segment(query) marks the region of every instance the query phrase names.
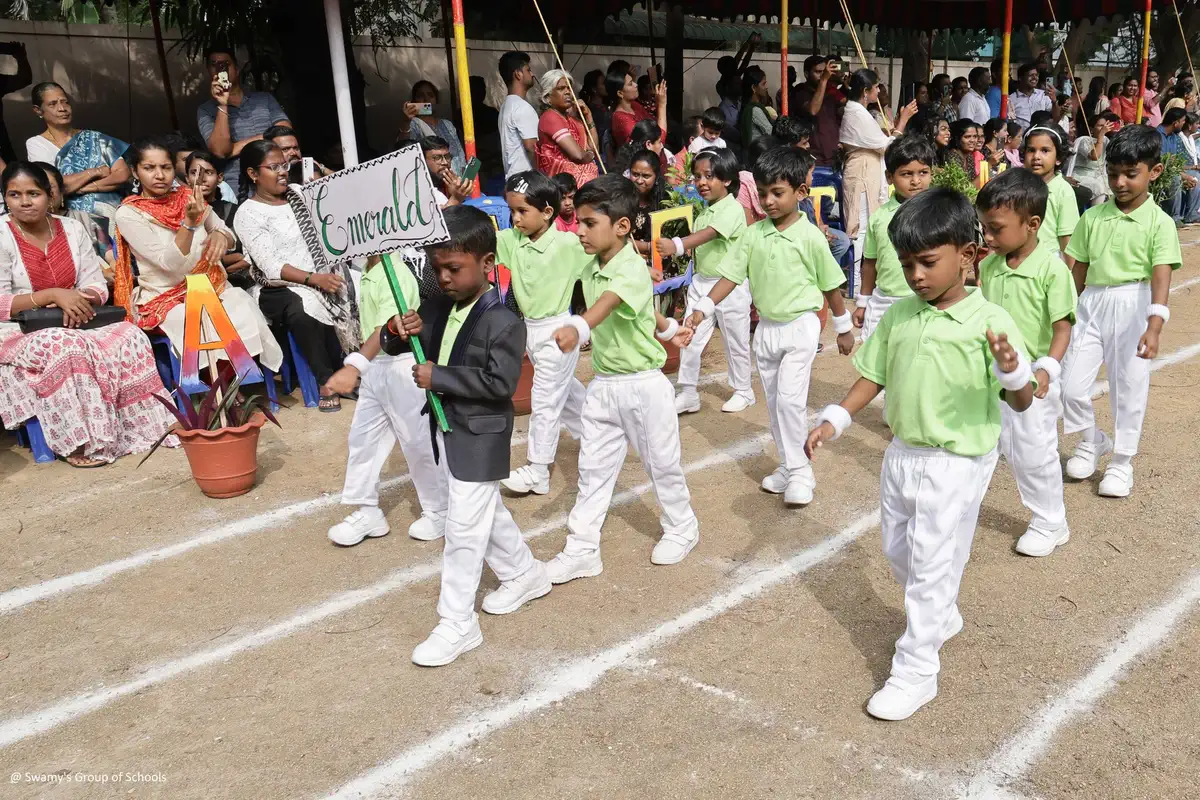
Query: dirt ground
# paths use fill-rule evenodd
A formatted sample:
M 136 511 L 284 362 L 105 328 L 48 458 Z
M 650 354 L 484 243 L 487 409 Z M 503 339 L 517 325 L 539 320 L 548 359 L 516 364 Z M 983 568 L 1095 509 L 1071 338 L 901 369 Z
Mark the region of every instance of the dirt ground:
M 1200 755 L 1200 553 L 1195 388 L 1200 381 L 1200 251 L 1186 245 L 1152 389 L 1132 499 L 1101 500 L 1094 480 L 1066 486 L 1072 541 L 1050 559 L 1025 559 L 1011 550 L 1027 519 L 1003 461 L 988 492 L 960 600 L 967 627 L 944 648 L 939 698 L 905 723 L 883 723 L 866 716 L 864 703 L 885 678 L 904 620 L 901 596 L 879 548 L 877 518 L 878 474 L 888 435 L 876 406 L 818 459 L 816 500 L 804 510 L 786 510 L 757 484 L 775 465 L 763 400 L 742 415 L 721 415 L 723 352 L 715 341 L 705 359 L 704 410 L 681 420 L 683 456 L 703 538 L 680 566 L 653 567 L 648 558 L 659 531 L 652 492 L 636 460 L 627 462 L 605 530 L 603 575 L 567 584 L 510 617 L 481 617 L 485 645 L 444 669 L 422 670 L 408 656 L 434 625 L 440 545 L 406 538 L 416 501 L 398 449 L 387 467 L 384 502 L 394 534 L 347 550 L 330 545 L 324 532 L 347 512 L 338 504 L 352 407 L 327 416 L 294 402 L 262 436 L 259 485 L 242 499 L 207 500 L 195 489 L 181 451 L 160 452 L 139 470 L 136 457 L 96 471 L 38 464 L 6 437 L 0 461 L 0 798 L 85 798 L 496 797 L 733 798 L 1195 798 Z M 549 496 L 507 500 L 539 559 L 559 552 L 575 490 L 577 445 L 564 435 Z M 840 400 L 854 372 L 831 346 L 815 366 L 810 408 Z M 1099 418 L 1111 426 L 1107 397 L 1097 401 Z

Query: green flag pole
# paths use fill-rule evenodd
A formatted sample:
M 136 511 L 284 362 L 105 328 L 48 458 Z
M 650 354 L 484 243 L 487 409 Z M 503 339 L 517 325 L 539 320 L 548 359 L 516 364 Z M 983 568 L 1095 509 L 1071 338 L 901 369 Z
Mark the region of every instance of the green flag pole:
M 407 314 L 409 310 L 406 303 L 393 266 L 390 253 L 382 255 L 382 266 L 384 270 L 396 305 L 401 315 Z M 443 433 L 450 433 L 450 428 L 440 399 L 431 389 L 427 393 L 430 406 Z M 409 337 L 409 344 L 417 364 L 424 364 L 426 360 L 420 341 L 417 337 Z

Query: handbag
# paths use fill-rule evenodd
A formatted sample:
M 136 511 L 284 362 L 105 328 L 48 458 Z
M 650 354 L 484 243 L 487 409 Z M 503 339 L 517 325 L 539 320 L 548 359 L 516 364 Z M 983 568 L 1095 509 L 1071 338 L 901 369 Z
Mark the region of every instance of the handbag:
M 63 311 L 58 308 L 38 308 L 20 312 L 14 317 L 23 335 L 44 329 L 65 327 Z M 123 307 L 106 305 L 95 307 L 95 314 L 92 319 L 77 328 L 87 330 L 99 328 L 125 321 L 127 312 Z

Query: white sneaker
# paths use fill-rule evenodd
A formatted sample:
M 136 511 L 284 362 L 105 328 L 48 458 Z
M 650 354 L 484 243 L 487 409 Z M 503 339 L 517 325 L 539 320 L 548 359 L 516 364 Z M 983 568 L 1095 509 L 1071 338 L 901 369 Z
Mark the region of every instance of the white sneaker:
M 793 507 L 801 507 L 806 506 L 813 501 L 814 493 L 814 487 L 809 482 L 798 479 L 789 479 L 784 494 L 784 501 L 786 506 Z
M 665 533 L 653 549 L 651 563 L 657 565 L 671 565 L 679 563 L 688 555 L 698 542 L 698 533 L 690 538 L 677 534 Z
M 562 552 L 550 561 L 545 563 L 547 574 L 552 584 L 556 585 L 566 583 L 577 578 L 598 576 L 603 572 L 603 566 L 599 551 L 588 554 L 573 556 Z
M 375 538 L 387 535 L 390 531 L 389 525 L 382 511 L 376 506 L 361 506 L 342 521 L 328 530 L 328 537 L 330 541 L 338 545 L 347 547 L 356 545 L 368 537 Z
M 947 641 L 960 633 L 964 627 L 964 622 L 959 610 L 956 606 L 951 609 L 951 614 L 948 618 L 943 630 L 943 642 Z
M 501 482 L 501 486 L 513 493 L 523 495 L 532 493 L 545 496 L 550 490 L 550 481 L 548 467 L 541 470 L 530 464 L 526 464 L 511 472 L 509 477 Z
M 428 638 L 414 649 L 411 656 L 412 662 L 420 666 L 431 667 L 443 666 L 452 662 L 459 656 L 481 645 L 483 640 L 477 619 L 473 619 L 465 633 L 459 633 L 457 627 L 446 621 L 440 621 Z
M 789 474 L 786 466 L 780 465 L 772 474 L 765 477 L 761 482 L 761 489 L 769 493 L 776 494 L 783 494 L 786 490 L 788 486 L 788 478 Z
M 1020 554 L 1033 557 L 1043 557 L 1052 554 L 1056 548 L 1066 543 L 1070 537 L 1069 528 L 1064 524 L 1061 528 L 1050 532 L 1046 532 L 1030 527 L 1019 539 L 1015 546 L 1015 550 Z
M 1110 463 L 1100 484 L 1099 491 L 1100 496 L 1116 498 L 1124 498 L 1130 496 L 1133 486 L 1133 472 L 1131 464 L 1114 464 Z
M 740 393 L 734 393 L 732 397 L 722 406 L 721 411 L 727 413 L 740 413 L 756 403 L 756 400 L 753 395 L 748 397 Z
M 1102 442 L 1094 443 L 1085 439 L 1077 445 L 1072 455 L 1066 464 L 1066 473 L 1068 477 L 1077 480 L 1085 480 L 1089 478 L 1096 472 L 1098 460 L 1113 449 L 1113 441 L 1106 435 L 1102 434 Z
M 482 610 L 492 615 L 502 615 L 514 612 L 527 602 L 544 596 L 550 593 L 552 585 L 547 574 L 546 566 L 541 562 L 535 560 L 531 568 L 513 580 L 502 582 L 499 588 L 485 596 L 482 605 Z
M 675 407 L 677 414 L 681 414 L 695 413 L 701 411 L 701 402 L 697 391 L 693 388 L 688 388 L 683 390 L 676 395 L 675 402 Z
M 408 527 L 408 534 L 410 538 L 420 541 L 434 541 L 444 537 L 445 519 L 444 514 L 440 516 L 423 512 L 421 516 Z
M 923 706 L 935 698 L 937 694 L 937 677 L 927 679 L 917 684 L 908 684 L 890 676 L 884 687 L 873 695 L 866 706 L 869 714 L 881 720 L 896 721 L 907 719 Z

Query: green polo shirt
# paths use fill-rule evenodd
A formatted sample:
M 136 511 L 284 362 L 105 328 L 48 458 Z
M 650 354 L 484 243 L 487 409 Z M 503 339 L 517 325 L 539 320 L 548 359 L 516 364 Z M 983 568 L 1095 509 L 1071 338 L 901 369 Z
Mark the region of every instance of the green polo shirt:
M 478 302 L 478 298 L 460 309 L 456 304 L 451 310 L 443 334 L 436 364 L 444 365 L 448 364 L 456 339 L 464 323 L 474 306 Z
M 1047 185 L 1048 195 L 1046 215 L 1038 232 L 1039 243 L 1047 245 L 1059 251 L 1059 236 L 1072 236 L 1080 220 L 1076 196 L 1073 189 L 1061 174 L 1057 174 Z
M 906 297 L 914 294 L 904 277 L 903 268 L 888 233 L 888 227 L 902 203 L 893 196 L 889 201 L 876 210 L 869 218 L 863 249 L 863 257 L 875 259 L 876 279 L 875 285 L 881 294 L 893 297 Z
M 584 296 L 589 309 L 604 292 L 613 292 L 622 302 L 591 332 L 593 369 L 600 374 L 630 374 L 661 368 L 666 360 L 666 351 L 655 337 L 656 319 L 651 278 L 645 261 L 630 244 L 601 268 L 598 258 L 593 256 L 581 275 Z
M 514 228 L 501 231 L 497 237 L 497 261 L 510 269 L 516 301 L 525 318 L 536 320 L 555 316 L 568 312 L 574 285 L 590 257 L 583 250 L 575 234 L 559 230 L 553 225 L 535 241 Z
M 968 289 L 968 296 L 943 312 L 915 295 L 897 302 L 886 312 L 871 337 L 866 340 L 854 357 L 854 364 L 861 376 L 886 388 L 888 422 L 897 438 L 913 446 L 942 448 L 959 455 L 971 457 L 988 454 L 998 443 L 1001 427 L 999 383 L 992 372 L 993 357 L 986 338 L 986 330 L 1007 334 L 1009 342 L 1022 353 L 1026 349 L 1017 325 L 1005 310 L 987 301 L 978 289 Z
M 361 332 L 364 340 L 399 313 L 395 302 L 382 263 L 371 268 L 364 274 L 360 283 L 359 311 Z M 400 258 L 399 254 L 393 254 L 393 268 L 398 280 L 404 300 L 410 311 L 417 311 L 420 305 L 419 287 L 411 271 Z
M 732 251 L 719 268 L 720 275 L 738 284 L 749 279 L 752 297 L 760 317 L 775 322 L 790 322 L 807 312 L 820 310 L 824 303 L 823 293 L 845 284 L 846 278 L 832 256 L 824 234 L 801 214 L 798 220 L 780 232 L 770 219 L 764 219 L 747 228 Z
M 699 232 L 706 228 L 711 228 L 717 231 L 718 237 L 698 247 L 695 252 L 695 274 L 708 278 L 720 278 L 719 267 L 746 228 L 744 209 L 737 201 L 735 196 L 728 194 L 699 213 L 694 222 L 693 230 Z
M 1027 346 L 1030 358 L 1035 360 L 1047 355 L 1053 336 L 1052 326 L 1055 322 L 1065 319 L 1074 324 L 1077 297 L 1073 278 L 1065 263 L 1057 255 L 1057 250 L 1041 243 L 1015 270 L 1009 267 L 1004 256 L 997 254 L 990 255 L 979 264 L 979 276 L 984 298 L 1010 313 Z
M 1120 210 L 1112 199 L 1085 212 L 1066 250 L 1067 255 L 1088 264 L 1086 285 L 1109 286 L 1150 280 L 1155 265 L 1169 265 L 1173 270 L 1181 267 L 1181 253 L 1178 235 L 1173 219 L 1148 197 L 1142 205 L 1129 214 Z

